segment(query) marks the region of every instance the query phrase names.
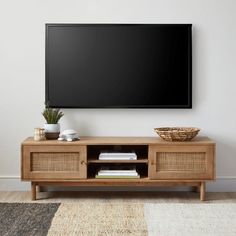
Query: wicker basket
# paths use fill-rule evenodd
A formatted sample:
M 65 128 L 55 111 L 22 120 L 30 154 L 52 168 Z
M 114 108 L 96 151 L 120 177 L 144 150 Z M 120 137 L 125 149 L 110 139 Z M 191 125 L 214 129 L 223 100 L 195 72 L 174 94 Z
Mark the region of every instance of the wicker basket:
M 159 136 L 163 139 L 167 141 L 189 141 L 195 137 L 198 133 L 200 130 L 201 129 L 190 127 L 164 127 L 160 128 L 156 128 L 154 129 Z

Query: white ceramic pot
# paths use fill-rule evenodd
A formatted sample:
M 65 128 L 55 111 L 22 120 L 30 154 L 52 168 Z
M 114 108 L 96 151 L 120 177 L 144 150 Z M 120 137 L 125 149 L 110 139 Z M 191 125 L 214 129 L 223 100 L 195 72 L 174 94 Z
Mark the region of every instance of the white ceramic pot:
M 57 124 L 44 124 L 45 133 L 60 133 L 60 124 L 59 123 Z

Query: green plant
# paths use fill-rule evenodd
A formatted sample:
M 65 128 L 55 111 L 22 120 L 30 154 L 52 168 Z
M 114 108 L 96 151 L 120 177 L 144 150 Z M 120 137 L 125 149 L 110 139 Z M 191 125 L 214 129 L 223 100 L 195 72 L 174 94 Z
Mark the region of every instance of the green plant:
M 61 109 L 54 109 L 49 107 L 49 105 L 45 105 L 45 108 L 43 112 L 42 113 L 42 114 L 44 117 L 48 125 L 49 124 L 57 124 L 58 122 L 64 114 L 59 110 Z

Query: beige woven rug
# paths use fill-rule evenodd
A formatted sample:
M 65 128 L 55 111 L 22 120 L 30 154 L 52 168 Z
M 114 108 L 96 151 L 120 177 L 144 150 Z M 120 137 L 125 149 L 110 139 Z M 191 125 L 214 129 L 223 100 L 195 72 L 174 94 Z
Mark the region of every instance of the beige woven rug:
M 60 206 L 54 217 L 50 228 L 48 232 L 48 236 L 66 236 L 64 235 L 73 236 L 119 236 L 123 235 L 138 236 L 144 236 L 148 235 L 146 223 L 144 217 L 144 208 L 143 204 L 136 203 L 132 204 L 125 203 L 121 204 L 105 203 L 96 203 L 64 204 L 63 202 Z

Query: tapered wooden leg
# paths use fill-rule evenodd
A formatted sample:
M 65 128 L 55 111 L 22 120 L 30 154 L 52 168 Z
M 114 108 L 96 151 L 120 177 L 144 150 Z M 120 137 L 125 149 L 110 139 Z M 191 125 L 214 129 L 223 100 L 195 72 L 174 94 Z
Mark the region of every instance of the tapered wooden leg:
M 32 201 L 36 200 L 36 183 L 35 182 L 31 182 L 31 199 Z
M 203 201 L 205 200 L 205 182 L 201 182 L 200 187 L 200 200 Z

